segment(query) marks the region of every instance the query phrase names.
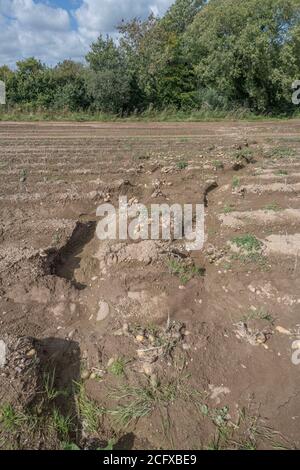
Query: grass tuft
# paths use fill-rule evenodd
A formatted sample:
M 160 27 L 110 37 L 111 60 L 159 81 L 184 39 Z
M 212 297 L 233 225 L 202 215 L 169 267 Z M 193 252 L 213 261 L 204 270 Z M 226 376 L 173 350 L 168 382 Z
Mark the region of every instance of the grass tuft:
M 99 428 L 99 418 L 106 412 L 103 408 L 98 405 L 92 400 L 87 397 L 85 389 L 82 383 L 77 384 L 77 391 L 76 400 L 77 404 L 78 412 L 83 422 L 83 424 L 86 430 L 91 433 L 97 433 Z
M 241 184 L 240 178 L 238 176 L 234 176 L 232 182 L 232 188 L 235 189 L 239 188 Z
M 178 392 L 178 384 L 175 382 L 171 382 L 165 385 L 158 384 L 155 388 L 149 381 L 148 385 L 137 387 L 126 385 L 123 387 L 115 390 L 111 393 L 111 397 L 118 401 L 126 402 L 123 404 L 119 404 L 116 409 L 112 410 L 109 412 L 118 426 L 122 428 L 126 428 L 132 423 L 151 414 L 155 408 L 165 405 L 172 402 L 176 399 Z
M 111 373 L 117 377 L 124 376 L 125 372 L 125 368 L 127 363 L 125 359 L 122 357 L 118 357 L 108 368 Z
M 235 208 L 231 205 L 229 204 L 225 204 L 223 208 L 223 212 L 224 214 L 228 214 L 233 212 Z
M 55 385 L 55 373 L 57 372 L 53 368 L 52 372 L 48 372 L 43 374 L 43 380 L 44 392 L 48 401 L 53 401 L 60 396 L 68 396 L 68 392 L 66 391 L 61 391 L 56 389 L 54 383 Z
M 183 170 L 187 168 L 188 167 L 188 163 L 185 161 L 181 161 L 177 163 L 177 167 L 179 170 Z
M 258 240 L 255 236 L 250 234 L 246 234 L 246 235 L 236 237 L 232 239 L 232 243 L 233 243 L 238 247 L 248 252 L 258 252 L 262 247 L 262 242 Z
M 264 210 L 268 211 L 272 211 L 277 212 L 282 210 L 282 208 L 275 202 L 273 203 L 267 204 L 264 208 Z
M 51 419 L 51 426 L 57 433 L 61 438 L 66 439 L 70 435 L 72 428 L 72 418 L 69 416 L 65 416 L 56 408 L 54 408 L 53 411 Z
M 187 284 L 190 280 L 196 276 L 201 276 L 202 278 L 205 274 L 205 269 L 194 265 L 189 265 L 183 262 L 184 261 L 179 261 L 175 259 L 170 259 L 168 263 L 169 269 L 171 274 L 173 274 L 179 277 L 182 284 Z
M 8 432 L 16 431 L 17 430 L 23 425 L 26 420 L 26 416 L 22 413 L 17 411 L 11 404 L 4 404 L 0 409 L 0 423 L 4 430 Z

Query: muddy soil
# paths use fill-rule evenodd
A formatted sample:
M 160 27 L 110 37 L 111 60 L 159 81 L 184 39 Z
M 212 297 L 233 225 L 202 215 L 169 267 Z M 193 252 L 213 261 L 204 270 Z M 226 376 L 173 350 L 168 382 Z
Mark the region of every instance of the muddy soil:
M 18 357 L 36 357 L 42 375 L 46 365 L 53 367 L 57 389 L 68 388 L 70 408 L 60 396 L 57 405 L 65 417 L 71 415 L 73 429 L 68 435 L 48 442 L 43 432 L 23 442 L 16 428 L 11 436 L 5 426 L 0 433 L 2 447 L 35 448 L 60 448 L 65 441 L 80 447 L 111 444 L 117 448 L 150 449 L 259 449 L 300 447 L 299 371 L 300 325 L 300 121 L 256 123 L 101 124 L 97 123 L 0 123 L 0 366 L 1 380 L 0 399 L 2 406 L 22 404 L 28 408 L 28 396 L 14 390 L 30 390 L 31 403 L 36 403 L 44 385 L 34 374 L 24 378 L 24 368 L 9 359 L 20 339 L 22 348 Z M 183 244 L 175 240 L 100 241 L 96 234 L 96 209 L 102 202 L 118 205 L 119 196 L 127 196 L 129 203 L 158 204 L 205 204 L 205 244 L 203 250 L 187 252 Z M 72 385 L 84 387 L 85 401 L 91 405 L 98 425 L 90 426 Z M 10 387 L 12 373 L 14 383 L 22 380 L 22 386 Z

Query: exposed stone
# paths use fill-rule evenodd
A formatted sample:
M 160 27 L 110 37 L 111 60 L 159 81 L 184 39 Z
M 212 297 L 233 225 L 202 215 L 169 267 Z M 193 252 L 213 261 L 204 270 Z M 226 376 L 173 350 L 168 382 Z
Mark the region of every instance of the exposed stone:
M 0 368 L 4 367 L 6 362 L 6 343 L 2 340 L 0 340 Z
M 102 320 L 106 319 L 109 314 L 110 310 L 108 303 L 104 301 L 100 301 L 99 304 L 99 308 L 97 316 L 97 322 L 104 321 Z
M 287 335 L 291 335 L 292 333 L 288 330 L 280 326 L 277 326 L 276 329 L 276 331 L 280 333 L 281 334 Z

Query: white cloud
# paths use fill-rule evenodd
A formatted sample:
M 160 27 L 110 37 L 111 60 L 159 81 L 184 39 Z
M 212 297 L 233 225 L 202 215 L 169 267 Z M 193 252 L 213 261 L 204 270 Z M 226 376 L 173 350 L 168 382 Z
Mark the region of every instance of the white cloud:
M 0 65 L 5 63 L 11 66 L 17 61 L 30 56 L 34 56 L 49 64 L 53 64 L 66 58 L 72 58 L 76 60 L 83 59 L 92 41 L 96 39 L 99 34 L 113 34 L 116 26 L 122 21 L 135 17 L 146 18 L 151 11 L 157 14 L 163 14 L 174 0 L 83 0 L 80 6 L 70 13 L 65 9 L 51 6 L 51 0 L 0 0 Z
M 64 31 L 70 27 L 70 18 L 68 12 L 61 8 L 54 8 L 42 3 L 36 3 L 32 0 L 0 0 L 0 13 L 5 14 L 17 22 L 21 29 L 26 29 L 42 31 L 44 30 L 59 31 Z
M 94 39 L 98 36 L 100 32 L 105 33 L 112 33 L 117 25 L 123 20 L 128 20 L 134 17 L 146 18 L 151 12 L 155 13 L 157 15 L 164 13 L 173 1 L 171 0 L 87 0 L 83 0 L 82 5 L 76 10 L 75 15 L 77 21 L 80 34 L 89 39 Z

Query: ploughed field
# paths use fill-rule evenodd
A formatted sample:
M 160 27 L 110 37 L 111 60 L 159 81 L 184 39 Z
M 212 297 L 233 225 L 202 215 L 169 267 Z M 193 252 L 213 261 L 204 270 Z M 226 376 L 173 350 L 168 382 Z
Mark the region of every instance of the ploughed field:
M 300 448 L 300 120 L 279 122 L 175 123 L 0 123 L 0 448 L 39 449 L 111 448 L 124 449 L 243 449 Z M 96 209 L 102 202 L 118 206 L 119 196 L 127 196 L 129 204 L 205 204 L 205 244 L 202 250 L 189 252 L 179 240 L 98 240 Z

